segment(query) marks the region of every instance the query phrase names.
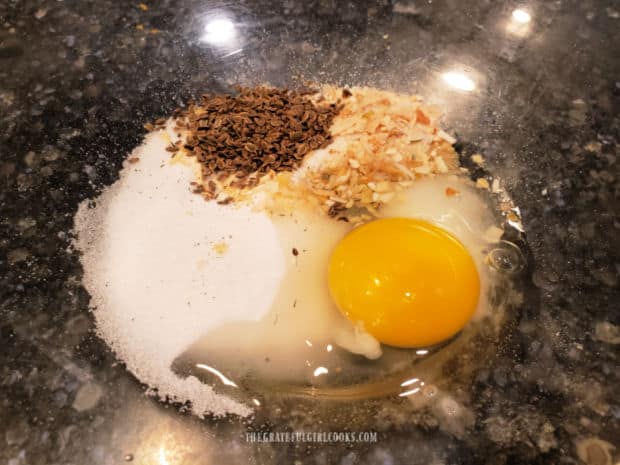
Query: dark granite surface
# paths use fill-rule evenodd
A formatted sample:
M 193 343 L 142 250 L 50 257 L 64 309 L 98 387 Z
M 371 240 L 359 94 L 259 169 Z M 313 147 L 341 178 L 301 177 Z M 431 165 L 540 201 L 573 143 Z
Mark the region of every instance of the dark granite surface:
M 620 461 L 620 400 L 618 352 L 620 316 L 620 162 L 620 4 L 615 0 L 497 1 L 452 0 L 348 2 L 334 0 L 236 3 L 193 1 L 132 2 L 59 0 L 3 0 L 0 4 L 0 328 L 1 345 L 0 461 L 7 464 L 173 464 L 238 463 L 342 464 L 575 463 L 606 464 Z M 203 421 L 151 399 L 95 335 L 77 255 L 70 248 L 72 219 L 79 202 L 116 180 L 122 159 L 144 137 L 143 122 L 167 115 L 190 95 L 222 88 L 225 82 L 289 84 L 298 76 L 337 83 L 366 84 L 421 93 L 444 106 L 447 126 L 483 151 L 490 171 L 502 177 L 522 213 L 531 254 L 527 296 L 518 320 L 497 349 L 497 357 L 476 368 L 474 377 L 451 392 L 457 414 L 453 423 L 438 421 L 431 405 L 395 418 L 382 414 L 380 401 L 372 405 L 366 426 L 379 433 L 377 443 L 345 444 L 254 444 L 246 442 L 244 431 L 263 428 L 258 420 L 246 424 L 235 419 Z M 447 71 L 465 72 L 477 86 L 472 92 L 456 92 L 440 78 Z M 212 20 L 231 19 L 235 34 L 224 42 L 205 29 Z M 294 429 L 303 423 L 294 407 L 269 424 L 272 430 Z M 334 415 L 311 430 L 344 429 L 343 421 Z M 518 7 L 529 11 L 532 21 L 519 27 L 511 13 Z

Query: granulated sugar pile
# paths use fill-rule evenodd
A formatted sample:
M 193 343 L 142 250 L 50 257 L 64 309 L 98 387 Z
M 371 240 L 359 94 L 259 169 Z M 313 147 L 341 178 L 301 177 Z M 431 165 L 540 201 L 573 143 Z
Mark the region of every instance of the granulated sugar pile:
M 163 133 L 152 133 L 131 156 L 139 159 L 138 163 L 127 163 L 118 182 L 109 188 L 99 197 L 95 208 L 88 208 L 88 202 L 82 203 L 75 219 L 75 229 L 78 234 L 77 247 L 83 252 L 84 283 L 91 296 L 98 332 L 137 378 L 157 391 L 160 396 L 183 402 L 190 401 L 195 414 L 210 412 L 216 415 L 230 413 L 246 416 L 252 412 L 248 407 L 229 398 L 215 393 L 212 388 L 193 377 L 181 379 L 169 369 L 175 357 L 211 328 L 230 318 L 247 319 L 261 318 L 261 313 L 253 314 L 245 303 L 249 297 L 257 309 L 268 308 L 275 292 L 267 284 L 280 280 L 283 270 L 277 259 L 281 252 L 272 232 L 273 226 L 267 218 L 240 208 L 222 215 L 223 207 L 192 194 L 188 187 L 195 174 L 183 164 L 170 164 Z M 229 299 L 220 303 L 220 311 L 204 319 L 204 312 L 209 309 L 216 291 L 228 293 Z M 242 265 L 250 261 L 263 264 L 261 275 L 255 275 Z M 222 256 L 218 255 L 218 244 L 228 242 L 232 235 L 235 245 Z M 208 283 L 201 275 L 200 270 L 208 261 L 211 271 Z M 236 263 L 235 275 L 225 272 Z M 256 237 L 261 237 L 260 247 L 256 247 Z M 243 292 L 238 291 L 243 282 Z

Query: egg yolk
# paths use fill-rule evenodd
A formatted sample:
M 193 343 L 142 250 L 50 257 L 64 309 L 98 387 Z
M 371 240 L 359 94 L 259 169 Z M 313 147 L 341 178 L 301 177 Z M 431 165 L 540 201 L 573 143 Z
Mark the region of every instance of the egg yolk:
M 474 261 L 462 243 L 445 230 L 425 221 L 407 218 L 385 218 L 368 223 L 351 232 L 338 243 L 330 259 L 328 273 L 329 290 L 339 309 L 353 323 L 362 323 L 365 330 L 381 342 L 393 346 L 407 348 L 433 345 L 449 338 L 461 330 L 471 317 L 477 306 L 480 289 L 480 280 Z

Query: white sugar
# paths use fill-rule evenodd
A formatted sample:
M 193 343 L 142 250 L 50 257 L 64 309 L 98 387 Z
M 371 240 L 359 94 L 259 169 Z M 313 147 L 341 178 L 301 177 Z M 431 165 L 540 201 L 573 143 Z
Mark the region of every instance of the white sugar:
M 167 134 L 162 131 L 148 135 L 143 145 L 130 156 L 140 158 L 136 164 L 126 163 L 119 180 L 100 195 L 94 208 L 88 208 L 89 201 L 82 202 L 75 219 L 76 246 L 82 253 L 85 286 L 92 297 L 91 303 L 100 335 L 136 377 L 157 391 L 158 395 L 182 402 L 190 401 L 194 412 L 199 415 L 209 412 L 215 415 L 234 414 L 246 416 L 252 413 L 250 407 L 217 392 L 194 377 L 181 378 L 171 371 L 171 362 L 189 345 L 210 330 L 230 320 L 260 320 L 269 309 L 284 271 L 282 254 L 273 225 L 267 217 L 242 208 L 231 209 L 209 202 L 189 192 L 193 171 L 182 164 L 170 164 L 170 153 L 165 151 Z M 223 242 L 229 245 L 225 254 L 218 253 L 214 244 Z M 208 262 L 209 274 L 202 272 Z M 244 302 L 254 302 L 250 310 Z M 226 272 L 234 265 L 235 273 Z M 216 301 L 223 294 L 227 299 Z

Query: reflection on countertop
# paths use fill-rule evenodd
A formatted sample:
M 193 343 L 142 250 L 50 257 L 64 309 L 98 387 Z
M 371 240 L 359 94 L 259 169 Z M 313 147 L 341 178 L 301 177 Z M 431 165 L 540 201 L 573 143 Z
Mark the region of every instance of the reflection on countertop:
M 619 229 L 620 65 L 620 7 L 615 0 L 492 2 L 442 0 L 337 2 L 333 0 L 265 2 L 134 2 L 29 1 L 0 3 L 0 297 L 3 399 L 0 409 L 3 464 L 20 465 L 39 463 L 146 464 L 265 463 L 580 463 L 617 463 L 620 433 L 620 375 L 618 368 L 620 277 Z M 71 246 L 72 219 L 79 202 L 116 180 L 122 159 L 143 137 L 142 123 L 162 117 L 201 91 L 225 91 L 233 82 L 293 85 L 307 80 L 382 87 L 421 94 L 444 110 L 446 125 L 456 133 L 464 151 L 481 150 L 488 168 L 502 177 L 521 211 L 531 251 L 529 290 L 519 321 L 507 331 L 495 358 L 460 385 L 430 388 L 410 379 L 410 391 L 395 408 L 376 401 L 361 406 L 343 405 L 342 414 L 319 426 L 323 408 L 292 400 L 269 422 L 259 414 L 251 421 L 199 419 L 152 400 L 95 335 L 86 292 L 81 286 L 81 269 Z M 247 431 L 344 431 L 364 424 L 359 418 L 372 418 L 378 442 L 346 443 L 250 442 Z M 427 402 L 411 404 L 426 389 Z

